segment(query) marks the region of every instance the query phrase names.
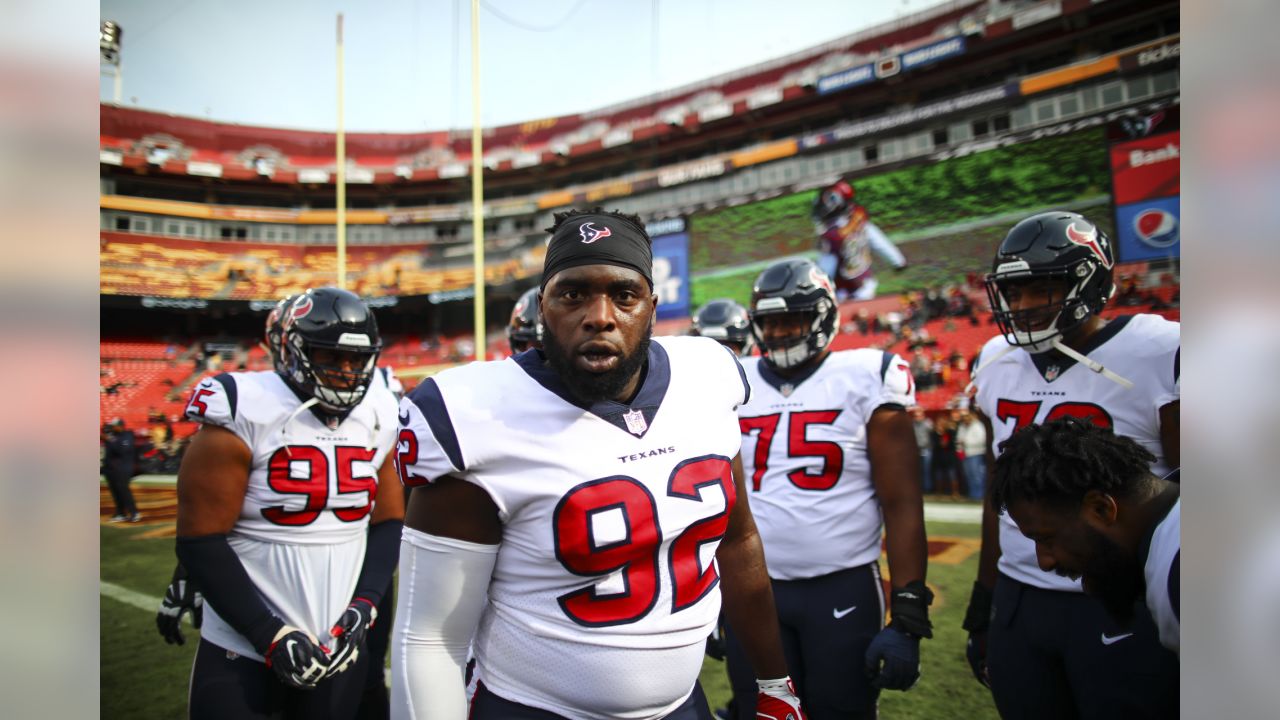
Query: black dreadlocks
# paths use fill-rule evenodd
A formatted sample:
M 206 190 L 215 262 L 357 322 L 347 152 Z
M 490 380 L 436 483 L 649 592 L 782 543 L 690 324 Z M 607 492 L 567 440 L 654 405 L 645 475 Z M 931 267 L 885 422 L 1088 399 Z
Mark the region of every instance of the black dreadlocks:
M 1089 490 L 1097 490 L 1117 498 L 1131 497 L 1151 481 L 1150 465 L 1156 457 L 1131 438 L 1117 435 L 1110 429 L 1100 427 L 1087 420 L 1066 417 L 1041 425 L 1030 425 L 1019 430 L 1001 444 L 1002 453 L 995 464 L 991 493 L 992 506 L 1003 512 L 1011 502 L 1022 501 L 1043 502 L 1063 510 L 1078 507 Z

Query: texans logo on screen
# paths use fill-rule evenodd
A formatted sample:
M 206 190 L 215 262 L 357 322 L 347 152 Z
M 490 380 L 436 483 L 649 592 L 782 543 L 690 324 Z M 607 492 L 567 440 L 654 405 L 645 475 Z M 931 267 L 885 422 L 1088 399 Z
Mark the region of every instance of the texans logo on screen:
M 1179 227 L 1178 218 L 1168 211 L 1157 208 L 1150 208 L 1139 213 L 1134 217 L 1133 224 L 1135 233 L 1139 241 L 1153 248 L 1167 248 L 1179 242 Z

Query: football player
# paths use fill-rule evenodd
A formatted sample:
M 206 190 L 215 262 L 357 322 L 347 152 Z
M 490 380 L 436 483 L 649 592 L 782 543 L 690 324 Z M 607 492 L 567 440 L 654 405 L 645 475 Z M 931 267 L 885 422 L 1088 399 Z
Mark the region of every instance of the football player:
M 891 352 L 869 349 L 832 352 L 829 347 L 840 325 L 833 284 L 816 264 L 806 259 L 784 259 L 769 266 L 754 283 L 751 304 L 751 328 L 762 354 L 742 360 L 752 397 L 738 409 L 751 505 L 768 560 L 786 657 L 803 703 L 818 718 L 875 718 L 880 689 L 908 690 L 919 678 L 919 640 L 932 636 L 928 610 L 933 594 L 925 584 L 927 555 L 917 449 L 912 419 L 906 410 L 915 404 L 913 381 L 906 362 Z M 728 632 L 728 669 L 735 689 L 749 685 L 736 627 Z M 885 627 L 885 601 L 879 565 L 883 524 L 891 579 L 892 622 Z M 738 718 L 754 718 L 756 710 L 738 690 Z
M 1179 651 L 1180 622 L 1180 486 L 1175 479 L 1155 477 L 1149 470 L 1154 457 L 1136 442 L 1085 420 L 1066 416 L 1045 424 L 1028 426 L 1015 432 L 1006 443 L 995 468 L 992 506 L 1015 517 L 1020 531 L 1034 542 L 1041 569 L 1080 579 L 1085 592 L 1099 599 L 1113 617 L 1127 624 L 1138 599 L 1145 595 L 1146 605 L 1158 627 L 1161 643 L 1175 653 Z
M 196 629 L 201 629 L 203 596 L 179 561 L 176 566 L 170 583 L 165 590 L 156 618 L 157 629 L 168 644 L 185 644 L 185 638 L 181 630 L 181 622 L 184 615 L 190 613 L 192 624 Z M 281 322 L 282 311 L 297 298 L 297 294 L 280 299 L 267 314 L 261 347 L 265 350 L 274 370 L 280 371 L 282 332 Z
M 192 672 L 189 709 L 192 718 L 299 716 L 352 718 L 365 681 L 365 639 L 395 566 L 404 507 L 392 458 L 398 427 L 395 398 L 372 379 L 381 344 L 375 318 L 357 295 L 332 287 L 305 291 L 283 310 L 278 371 L 223 373 L 198 384 L 186 408 L 187 417 L 202 424 L 186 452 L 178 477 L 177 555 L 206 600 L 204 625 Z M 385 482 L 396 492 L 377 492 Z
M 393 631 L 393 716 L 407 718 L 663 718 L 690 720 L 710 717 L 699 682 L 705 642 L 722 608 L 743 639 L 755 668 L 762 711 L 803 720 L 781 653 L 764 559 L 744 493 L 735 409 L 750 393 L 735 356 L 708 338 L 651 337 L 656 312 L 650 239 L 637 217 L 597 210 L 559 213 L 547 248 L 540 297 L 544 346 L 503 361 L 457 366 L 424 381 L 403 400 L 400 467 L 411 494 L 402 549 L 396 625 Z M 472 647 L 478 681 L 468 713 L 463 666 Z
M 816 196 L 810 213 L 818 235 L 819 265 L 833 281 L 838 299 L 866 300 L 874 298 L 878 282 L 872 274 L 872 250 L 898 270 L 904 269 L 908 263 L 901 251 L 870 219 L 866 208 L 854 202 L 855 190 L 847 180 L 840 180 L 820 190 Z
M 1178 464 L 1180 326 L 1155 315 L 1141 314 L 1106 321 L 1098 315 L 1114 293 L 1112 244 L 1104 232 L 1078 213 L 1055 211 L 1031 215 L 1014 226 L 998 248 L 985 284 L 1000 334 L 984 345 L 974 369 L 975 402 L 991 442 L 990 469 L 1003 443 L 1016 429 L 1065 417 L 1080 417 L 1133 439 L 1152 454 L 1151 471 L 1161 477 Z M 970 632 L 968 657 L 977 679 L 991 687 L 997 707 L 1004 717 L 1148 718 L 1176 716 L 1178 708 L 1178 658 L 1159 644 L 1156 628 L 1145 608 L 1136 608 L 1134 625 L 1122 628 L 1082 592 L 1080 581 L 1040 569 L 1034 543 L 1023 535 L 1008 513 L 997 513 L 988 494 L 985 504 L 978 574 L 963 627 Z
M 531 348 L 541 348 L 543 329 L 538 302 L 538 288 L 534 287 L 522 294 L 512 311 L 506 331 L 512 355 L 519 354 Z
M 714 339 L 733 350 L 740 357 L 749 357 L 754 352 L 754 339 L 751 333 L 749 314 L 745 308 L 734 300 L 726 298 L 709 300 L 693 316 L 690 334 Z

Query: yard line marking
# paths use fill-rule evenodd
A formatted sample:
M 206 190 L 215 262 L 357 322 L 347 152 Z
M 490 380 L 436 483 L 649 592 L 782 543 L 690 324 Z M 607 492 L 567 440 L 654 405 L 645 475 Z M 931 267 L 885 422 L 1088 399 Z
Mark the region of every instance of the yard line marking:
M 104 580 L 100 580 L 100 594 L 122 603 L 147 611 L 157 612 L 161 602 L 160 598 L 147 595 L 115 584 Z

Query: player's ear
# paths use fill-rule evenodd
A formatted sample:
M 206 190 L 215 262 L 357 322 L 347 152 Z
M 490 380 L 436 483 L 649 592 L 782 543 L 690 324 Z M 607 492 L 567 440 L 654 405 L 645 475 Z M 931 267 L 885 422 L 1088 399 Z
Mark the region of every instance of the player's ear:
M 1086 523 L 1098 529 L 1104 529 L 1109 528 L 1117 522 L 1118 516 L 1118 507 L 1116 501 L 1111 495 L 1095 490 L 1089 490 L 1084 496 L 1081 507 L 1081 516 Z

